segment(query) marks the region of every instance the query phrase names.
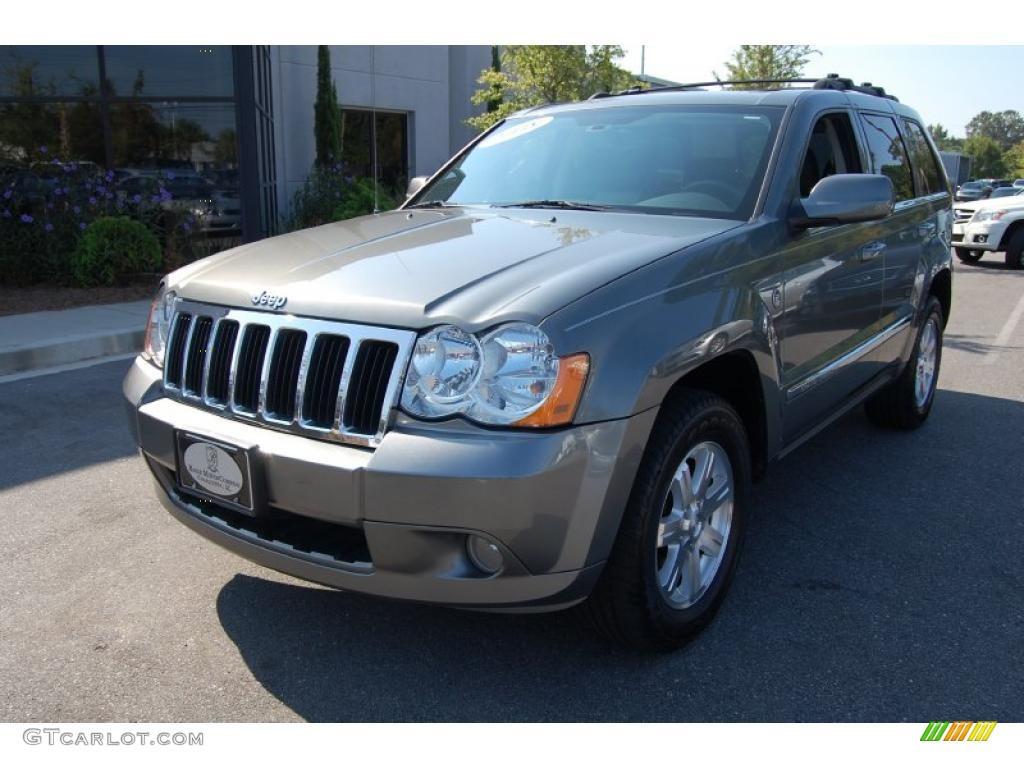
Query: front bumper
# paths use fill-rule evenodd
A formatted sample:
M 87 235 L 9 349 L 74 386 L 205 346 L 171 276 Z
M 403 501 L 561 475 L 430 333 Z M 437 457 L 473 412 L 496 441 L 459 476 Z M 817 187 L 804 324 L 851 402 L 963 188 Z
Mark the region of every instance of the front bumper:
M 961 247 L 969 248 L 973 250 L 996 251 L 1000 250 L 1000 242 L 1006 226 L 999 222 L 988 221 L 979 223 L 968 222 L 960 225 L 960 240 L 953 239 Z
M 208 539 L 259 564 L 318 583 L 379 596 L 491 610 L 544 610 L 568 606 L 587 597 L 609 552 L 655 415 L 653 410 L 626 419 L 545 432 L 513 432 L 482 429 L 459 423 L 428 428 L 400 419 L 375 450 L 326 442 L 232 420 L 163 396 L 159 370 L 140 358 L 133 363 L 123 386 L 135 440 L 156 481 L 160 501 L 178 519 Z M 175 431 L 184 430 L 248 448 L 269 513 L 254 519 L 201 501 L 176 487 Z M 464 550 L 467 535 L 483 536 L 501 550 L 504 565 L 497 574 L 487 575 L 473 566 Z

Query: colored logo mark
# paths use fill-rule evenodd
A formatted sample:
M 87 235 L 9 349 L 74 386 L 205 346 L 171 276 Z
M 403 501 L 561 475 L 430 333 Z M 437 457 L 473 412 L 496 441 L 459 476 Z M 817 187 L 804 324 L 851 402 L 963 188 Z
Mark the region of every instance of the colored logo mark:
M 946 721 L 929 722 L 920 740 L 925 741 L 987 741 L 997 723 L 996 721 L 956 721 L 952 722 Z

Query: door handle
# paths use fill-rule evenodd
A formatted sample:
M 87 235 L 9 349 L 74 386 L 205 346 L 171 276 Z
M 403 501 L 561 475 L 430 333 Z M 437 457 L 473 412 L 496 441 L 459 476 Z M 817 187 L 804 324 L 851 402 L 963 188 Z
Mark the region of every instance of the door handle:
M 860 262 L 868 262 L 877 258 L 883 254 L 887 247 L 884 242 L 876 242 L 864 246 L 860 251 L 859 256 Z
M 937 228 L 934 222 L 929 221 L 921 224 L 918 227 L 918 236 L 926 238 L 931 237 L 935 234 Z

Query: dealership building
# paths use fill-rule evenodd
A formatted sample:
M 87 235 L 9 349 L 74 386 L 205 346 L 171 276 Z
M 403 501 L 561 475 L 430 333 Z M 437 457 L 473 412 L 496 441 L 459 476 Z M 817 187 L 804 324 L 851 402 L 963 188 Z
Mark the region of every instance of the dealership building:
M 317 46 L 1 46 L 0 51 L 0 173 L 26 173 L 58 158 L 62 163 L 91 164 L 114 172 L 117 179 L 155 175 L 197 179 L 221 196 L 238 201 L 241 240 L 257 239 L 277 232 L 288 213 L 290 200 L 306 179 L 314 161 L 314 108 L 317 66 Z M 410 176 L 430 174 L 474 135 L 464 120 L 480 110 L 469 102 L 480 72 L 491 63 L 488 46 L 330 46 L 332 72 L 342 110 L 344 161 L 349 174 L 378 177 L 383 188 L 400 191 Z

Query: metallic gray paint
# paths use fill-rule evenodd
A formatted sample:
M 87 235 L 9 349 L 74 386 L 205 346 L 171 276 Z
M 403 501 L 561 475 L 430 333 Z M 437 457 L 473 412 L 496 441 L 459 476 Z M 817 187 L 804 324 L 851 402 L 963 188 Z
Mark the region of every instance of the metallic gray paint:
M 669 93 L 617 98 L 537 110 L 612 108 L 639 98 L 670 103 L 774 103 L 786 109 L 754 216 L 748 222 L 597 212 L 458 209 L 402 210 L 285 235 L 221 254 L 169 275 L 168 285 L 187 299 L 244 307 L 257 289 L 286 295 L 293 314 L 415 329 L 453 322 L 473 332 L 512 319 L 540 324 L 560 354 L 587 351 L 592 367 L 573 428 L 550 431 L 488 430 L 455 420 L 425 425 L 398 412 L 376 451 L 326 443 L 239 423 L 163 398 L 156 369 L 139 360 L 123 385 L 137 440 L 164 483 L 161 499 L 175 515 L 200 533 L 258 562 L 315 581 L 369 593 L 493 609 L 564 605 L 584 598 L 611 546 L 657 411 L 671 388 L 709 362 L 727 355 L 746 363 L 763 405 L 765 458 L 779 457 L 898 374 L 909 358 L 928 292 L 939 275 L 950 275 L 950 196 L 945 193 L 909 202 L 881 221 L 798 232 L 789 224 L 806 139 L 816 119 L 827 111 L 864 109 L 920 118 L 902 104 L 844 91 Z M 354 575 L 213 530 L 167 492 L 174 428 L 186 428 L 261 448 L 273 501 L 303 514 L 363 527 L 381 571 Z M 487 579 L 454 577 L 438 564 L 452 561 L 451 536 L 478 531 L 508 552 L 511 571 Z M 828 295 L 850 284 L 868 301 L 822 337 L 822 326 L 800 314 L 807 292 Z M 822 375 L 839 360 L 843 375 Z M 800 393 L 787 405 L 784 392 L 795 388 Z

